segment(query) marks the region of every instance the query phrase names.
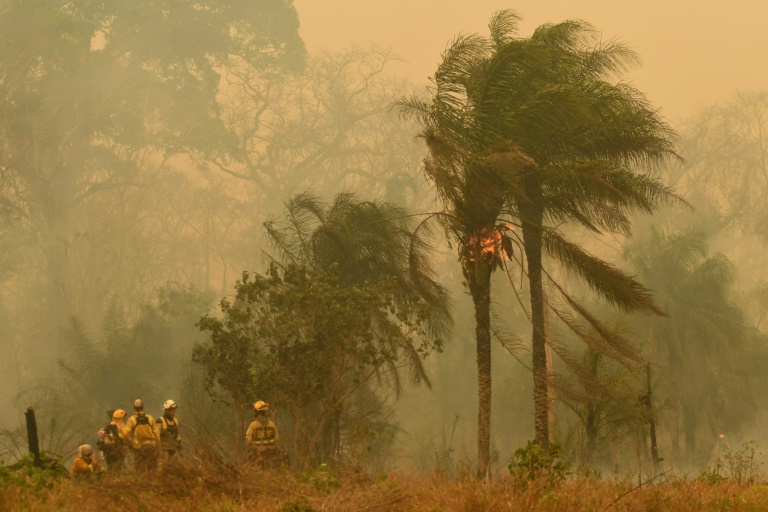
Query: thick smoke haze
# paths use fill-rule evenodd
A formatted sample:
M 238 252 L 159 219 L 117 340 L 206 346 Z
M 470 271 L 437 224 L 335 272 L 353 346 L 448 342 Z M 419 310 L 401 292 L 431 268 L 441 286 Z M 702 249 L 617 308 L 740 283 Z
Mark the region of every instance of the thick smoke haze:
M 201 9 L 196 2 L 151 1 L 152 9 L 135 9 L 130 3 L 0 1 L 0 461 L 14 461 L 26 452 L 22 410 L 34 405 L 46 450 L 71 459 L 78 444 L 91 440 L 113 408 L 128 408 L 141 395 L 154 415 L 165 400 L 178 402 L 189 445 L 242 463 L 246 429 L 256 399 L 270 402 L 296 466 L 338 461 L 454 476 L 488 468 L 503 473 L 516 448 L 552 438 L 579 467 L 700 473 L 730 443 L 765 438 L 768 355 L 768 1 L 350 0 L 226 1 L 227 9 Z M 499 13 L 492 37 L 448 64 L 451 71 L 431 81 L 447 47 L 462 33 L 489 38 L 489 18 Z M 574 18 L 594 26 L 596 39 L 569 24 L 574 40 L 530 38 L 537 27 Z M 624 42 L 641 60 L 623 73 Z
M 383 3 L 336 0 L 296 0 L 296 5 L 301 17 L 302 35 L 309 49 L 339 49 L 354 43 L 365 46 L 373 41 L 390 48 L 404 60 L 392 69 L 418 83 L 431 76 L 447 43 L 458 33 L 485 32 L 489 13 L 511 7 L 523 16 L 521 34 L 528 34 L 540 24 L 574 18 L 587 21 L 600 31 L 604 40 L 616 38 L 629 44 L 642 57 L 642 67 L 626 76 L 673 120 L 693 114 L 696 109 L 727 99 L 735 90 L 753 91 L 763 89 L 768 81 L 765 50 L 768 46 L 768 33 L 765 29 L 768 5 L 760 0 L 746 0 L 727 4 L 696 0 L 611 2 L 600 0 L 523 1 L 512 2 L 481 0 L 474 1 L 398 0 Z

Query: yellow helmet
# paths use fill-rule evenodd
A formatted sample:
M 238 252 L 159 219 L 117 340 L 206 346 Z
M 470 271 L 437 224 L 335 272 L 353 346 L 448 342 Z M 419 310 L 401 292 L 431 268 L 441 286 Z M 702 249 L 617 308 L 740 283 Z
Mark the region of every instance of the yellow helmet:
M 263 411 L 265 412 L 269 410 L 269 406 L 266 402 L 259 400 L 253 404 L 253 407 L 255 411 Z
M 124 419 L 126 415 L 126 411 L 122 409 L 118 409 L 114 411 L 112 415 L 112 419 Z

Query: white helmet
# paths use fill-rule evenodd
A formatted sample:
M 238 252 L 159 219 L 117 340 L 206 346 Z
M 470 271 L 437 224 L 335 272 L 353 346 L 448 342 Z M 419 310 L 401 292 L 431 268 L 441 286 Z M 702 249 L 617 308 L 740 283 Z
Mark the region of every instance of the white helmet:
M 144 408 L 143 400 L 139 398 L 135 400 L 133 405 L 135 410 L 140 410 Z
M 166 410 L 170 409 L 174 409 L 178 407 L 176 403 L 172 400 L 168 399 L 170 400 L 165 401 L 163 405 L 163 409 Z

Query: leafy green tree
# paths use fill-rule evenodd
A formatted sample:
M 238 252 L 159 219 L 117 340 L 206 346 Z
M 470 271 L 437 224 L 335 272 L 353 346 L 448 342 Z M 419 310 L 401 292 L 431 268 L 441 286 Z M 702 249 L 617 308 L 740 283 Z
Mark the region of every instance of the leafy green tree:
M 518 18 L 512 11 L 500 11 L 490 21 L 490 39 L 475 35 L 458 37 L 446 51 L 435 75 L 430 100 L 402 100 L 399 105 L 404 115 L 418 118 L 424 128 L 421 134 L 430 152 L 424 168 L 448 211 L 439 214 L 457 245 L 467 283 L 475 305 L 479 405 L 478 428 L 478 474 L 486 474 L 489 462 L 491 370 L 490 333 L 490 274 L 513 255 L 511 239 L 519 241 L 525 254 L 530 288 L 536 441 L 545 448 L 549 437 L 546 350 L 543 252 L 587 282 L 596 292 L 624 309 L 657 310 L 644 287 L 612 265 L 588 254 L 578 245 L 563 238 L 557 226 L 564 224 L 596 231 L 629 232 L 629 210 L 652 211 L 658 202 L 673 197 L 659 181 L 635 171 L 634 164 L 655 163 L 673 155 L 671 131 L 635 88 L 610 80 L 636 61 L 635 54 L 619 43 L 600 44 L 589 25 L 578 20 L 540 26 L 529 39 L 516 37 Z M 609 331 L 558 288 L 565 300 L 605 335 Z M 509 223 L 518 225 L 523 235 L 511 234 Z
M 295 463 L 306 467 L 317 461 L 327 426 L 359 389 L 377 380 L 397 385 L 399 369 L 404 365 L 412 367 L 434 348 L 425 331 L 427 312 L 416 296 L 407 301 L 393 301 L 397 284 L 395 278 L 373 281 L 357 286 L 346 286 L 338 265 L 320 273 L 292 264 L 282 268 L 273 263 L 267 276 L 245 274 L 236 287 L 235 302 L 221 301 L 222 319 L 205 316 L 200 323 L 201 329 L 210 333 L 212 342 L 198 346 L 194 359 L 206 368 L 210 389 L 221 388 L 230 399 L 246 401 L 257 393 L 291 415 L 293 427 L 286 437 L 292 440 L 292 450 Z
M 235 303 L 221 302 L 226 321 L 204 318 L 200 327 L 211 333 L 211 344 L 199 348 L 194 358 L 206 368 L 209 389 L 222 391 L 229 403 L 239 410 L 257 393 L 267 393 L 289 410 L 297 433 L 292 445 L 297 458 L 307 462 L 330 455 L 328 438 L 338 438 L 348 403 L 360 392 L 370 392 L 380 380 L 397 394 L 401 386 L 399 367 L 406 366 L 414 381 L 430 383 L 422 362 L 430 348 L 439 348 L 451 325 L 446 293 L 435 281 L 424 242 L 413 238 L 411 220 L 403 209 L 383 201 L 363 201 L 348 193 L 339 193 L 328 204 L 310 193 L 301 193 L 286 202 L 284 214 L 266 223 L 267 233 L 277 252 L 268 277 L 241 280 Z M 337 332 L 340 337 L 348 336 L 348 346 L 340 342 L 329 345 L 317 339 Z M 353 322 L 344 316 L 346 310 L 364 315 Z M 321 294 L 338 295 L 338 303 Z M 327 322 L 324 333 L 314 332 Z M 369 305 L 365 298 L 379 297 Z M 281 353 L 288 359 L 274 359 Z M 276 301 L 272 310 L 266 307 Z M 272 317 L 263 311 L 273 311 Z

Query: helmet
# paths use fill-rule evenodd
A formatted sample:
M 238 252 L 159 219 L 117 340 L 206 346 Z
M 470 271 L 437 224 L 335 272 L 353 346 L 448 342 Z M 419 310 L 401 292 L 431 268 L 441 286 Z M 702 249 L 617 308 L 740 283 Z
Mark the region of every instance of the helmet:
M 253 404 L 253 407 L 255 411 L 263 411 L 265 412 L 269 410 L 269 406 L 266 402 L 259 400 Z
M 78 455 L 81 457 L 91 455 L 93 454 L 93 450 L 90 444 L 85 444 L 78 447 Z
M 176 403 L 172 400 L 168 400 L 164 402 L 163 407 L 164 410 L 173 409 L 177 408 L 178 407 Z
M 143 409 L 144 406 L 143 401 L 141 398 L 135 400 L 133 405 L 135 410 Z
M 114 411 L 112 415 L 112 419 L 124 419 L 126 415 L 127 414 L 125 410 L 121 409 L 118 409 Z

